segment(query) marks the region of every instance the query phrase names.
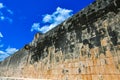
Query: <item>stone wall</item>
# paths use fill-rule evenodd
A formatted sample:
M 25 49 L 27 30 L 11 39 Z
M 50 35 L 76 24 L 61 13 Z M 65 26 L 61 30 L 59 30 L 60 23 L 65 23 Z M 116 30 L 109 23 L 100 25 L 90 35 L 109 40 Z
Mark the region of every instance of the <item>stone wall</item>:
M 84 9 L 63 22 L 53 29 L 45 34 L 43 34 L 37 33 L 35 36 L 33 41 L 25 46 L 25 47 L 10 57 L 6 58 L 7 59 L 0 63 L 0 76 L 6 76 L 30 78 L 46 79 L 59 80 L 119 80 L 120 76 L 120 23 L 120 1 L 118 0 L 95 0 L 97 1 L 93 3 Z

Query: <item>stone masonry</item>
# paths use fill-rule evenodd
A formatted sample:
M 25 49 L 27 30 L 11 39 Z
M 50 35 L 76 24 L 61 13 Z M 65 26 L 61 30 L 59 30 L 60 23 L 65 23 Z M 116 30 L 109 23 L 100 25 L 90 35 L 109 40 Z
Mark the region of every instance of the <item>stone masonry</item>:
M 119 80 L 120 78 L 120 0 L 97 0 L 91 4 L 87 7 L 71 17 L 63 22 L 53 29 L 45 34 L 37 33 L 34 38 L 33 41 L 28 44 L 27 44 L 20 50 L 0 63 L 0 76 L 3 77 L 13 77 L 32 78 L 41 79 L 62 80 Z

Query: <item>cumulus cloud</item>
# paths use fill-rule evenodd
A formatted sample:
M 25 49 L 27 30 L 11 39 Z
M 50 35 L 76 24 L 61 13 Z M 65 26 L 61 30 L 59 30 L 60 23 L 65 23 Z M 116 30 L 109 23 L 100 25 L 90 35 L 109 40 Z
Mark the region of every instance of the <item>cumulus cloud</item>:
M 4 45 L 5 44 L 1 44 L 1 38 L 3 38 L 3 36 L 1 32 L 0 33 L 0 47 L 1 49 Z
M 0 51 L 0 61 L 4 60 L 5 58 L 9 56 L 6 52 L 2 51 Z
M 0 3 L 0 9 L 4 8 L 4 7 L 3 3 Z
M 3 36 L 1 32 L 0 31 L 0 36 L 2 39 Z
M 9 9 L 7 9 L 7 12 L 11 14 L 13 14 L 13 11 Z
M 39 29 L 40 25 L 40 23 L 34 23 L 32 26 L 31 31 L 35 31 L 33 30 L 39 31 L 40 27 Z
M 0 47 L 3 47 L 3 44 L 1 44 L 1 40 L 3 37 L 2 33 L 0 31 Z
M 0 16 L 0 20 L 2 21 L 6 19 L 5 18 L 4 16 Z
M 18 49 L 9 47 L 5 50 L 6 53 L 10 55 L 18 51 Z
M 18 51 L 18 49 L 9 47 L 6 49 L 5 50 L 5 51 L 0 50 L 0 61 L 4 60 L 5 58 L 9 56 Z
M 52 16 L 48 14 L 46 14 L 43 19 L 44 24 L 45 23 L 48 22 L 52 22 Z
M 43 33 L 45 33 L 53 28 L 62 22 L 66 19 L 70 17 L 71 15 L 72 17 L 72 12 L 74 11 L 66 9 L 58 7 L 55 12 L 54 12 L 51 14 L 47 14 L 43 15 L 43 19 L 42 22 L 46 25 L 40 26 L 40 23 L 34 23 L 32 26 L 31 31 L 35 31 L 33 30 L 38 31 L 39 31 Z
M 18 51 L 18 49 L 10 47 L 9 47 L 5 49 L 3 49 L 4 45 L 2 42 L 2 40 L 3 36 L 1 32 L 0 33 L 0 61 L 4 60 L 5 58 L 11 55 L 17 51 Z
M 2 3 L 0 3 L 0 21 L 9 21 L 7 22 L 12 23 L 12 18 L 11 20 L 10 16 L 5 15 L 2 10 L 3 8 L 6 12 L 6 14 L 11 15 L 13 15 L 13 11 L 9 9 Z

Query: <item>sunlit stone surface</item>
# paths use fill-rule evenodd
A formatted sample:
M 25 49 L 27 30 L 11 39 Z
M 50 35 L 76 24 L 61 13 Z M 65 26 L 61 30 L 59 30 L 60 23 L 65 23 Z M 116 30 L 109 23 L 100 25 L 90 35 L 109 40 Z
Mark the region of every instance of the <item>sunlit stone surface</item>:
M 3 77 L 13 77 L 30 78 L 41 79 L 62 80 L 120 80 L 120 0 L 96 0 L 96 2 L 95 2 L 65 21 L 52 30 L 45 34 L 43 34 L 37 33 L 31 43 L 25 45 L 25 47 L 14 54 L 10 57 L 6 58 L 4 61 L 0 62 L 0 76 Z

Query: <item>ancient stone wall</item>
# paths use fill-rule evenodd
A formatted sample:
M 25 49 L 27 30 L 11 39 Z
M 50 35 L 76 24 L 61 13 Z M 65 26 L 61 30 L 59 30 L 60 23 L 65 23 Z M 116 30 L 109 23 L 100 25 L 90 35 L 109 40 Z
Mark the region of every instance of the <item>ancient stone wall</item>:
M 118 0 L 95 0 L 97 1 L 93 3 L 86 8 L 71 17 L 67 20 L 62 23 L 55 28 L 45 34 L 36 34 L 34 40 L 29 44 L 25 45 L 25 47 L 10 57 L 9 57 L 4 61 L 0 63 L 0 76 L 6 76 L 30 78 L 46 79 L 59 80 L 119 80 L 120 76 L 120 23 L 120 1 Z

